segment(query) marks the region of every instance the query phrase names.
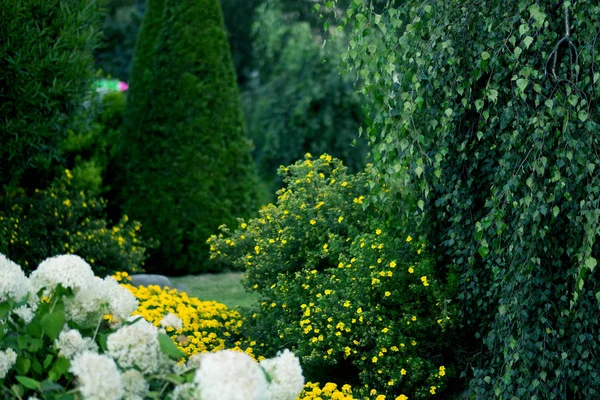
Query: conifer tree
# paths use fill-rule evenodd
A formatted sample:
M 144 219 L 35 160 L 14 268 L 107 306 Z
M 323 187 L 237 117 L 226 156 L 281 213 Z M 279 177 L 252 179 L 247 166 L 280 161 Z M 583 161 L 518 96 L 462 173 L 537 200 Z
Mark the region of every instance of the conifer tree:
M 206 240 L 220 224 L 235 224 L 235 218 L 249 215 L 256 207 L 256 176 L 242 117 L 235 74 L 225 31 L 219 0 L 167 0 L 164 6 L 162 25 L 158 33 L 154 22 L 143 22 L 147 28 L 141 33 L 136 52 L 146 52 L 135 56 L 137 61 L 132 72 L 134 81 L 139 79 L 146 86 L 142 94 L 134 92 L 128 107 L 129 122 L 123 132 L 121 159 L 125 179 L 124 192 L 124 208 L 129 215 L 142 221 L 148 235 L 160 241 L 161 245 L 148 265 L 150 269 L 167 273 L 184 273 L 210 269 Z M 148 15 L 156 19 L 161 11 L 149 9 Z M 149 4 L 153 8 L 160 7 L 160 0 Z M 154 47 L 148 45 L 153 37 L 157 37 Z

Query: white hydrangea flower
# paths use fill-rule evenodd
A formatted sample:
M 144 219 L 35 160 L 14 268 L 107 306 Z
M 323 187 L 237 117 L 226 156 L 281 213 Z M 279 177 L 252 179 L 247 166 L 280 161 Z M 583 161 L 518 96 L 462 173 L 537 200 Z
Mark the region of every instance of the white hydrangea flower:
M 3 277 L 0 280 L 0 303 L 10 300 L 17 301 L 21 301 L 27 297 L 30 291 L 30 282 L 22 270 L 19 265 L 10 260 L 0 252 L 0 277 Z
M 176 386 L 171 395 L 171 400 L 195 400 L 199 399 L 199 390 L 197 385 L 193 383 L 187 383 Z
M 167 327 L 171 327 L 175 329 L 176 330 L 181 330 L 183 327 L 183 323 L 181 319 L 176 315 L 172 313 L 168 313 L 162 319 L 161 318 L 160 325 L 166 328 Z
M 79 256 L 69 254 L 57 256 L 44 260 L 30 276 L 31 285 L 36 294 L 40 289 L 45 288 L 43 296 L 49 296 L 59 283 L 65 288 L 71 288 L 75 292 L 88 288 L 94 278 L 94 274 L 89 264 Z
M 85 400 L 119 400 L 124 396 L 124 391 L 120 373 L 114 360 L 107 356 L 87 351 L 77 356 L 71 363 L 70 371 L 78 378 L 78 388 Z
M 8 349 L 0 352 L 0 379 L 4 378 L 15 363 L 17 358 L 17 354 L 12 349 Z
M 86 351 L 96 352 L 98 348 L 97 344 L 90 338 L 86 337 L 84 338 L 78 330 L 72 329 L 65 329 L 60 334 L 58 338 L 54 343 L 59 351 L 59 355 L 71 360 L 76 356 Z
M 261 361 L 260 365 L 270 378 L 267 394 L 265 400 L 295 400 L 302 391 L 304 386 L 304 379 L 299 359 L 291 352 L 287 348 L 283 352 L 279 352 L 276 357 Z
M 130 369 L 121 374 L 121 377 L 125 393 L 124 396 L 124 400 L 144 400 L 145 397 L 149 390 L 149 385 L 146 381 L 143 375 L 138 371 L 134 369 Z
M 205 400 L 262 400 L 267 390 L 267 382 L 265 374 L 261 367 L 247 354 L 231 350 L 226 350 L 213 353 L 205 353 L 200 356 L 200 366 L 195 375 L 194 381 L 198 386 L 200 399 Z
M 73 299 L 67 299 L 65 303 L 65 310 L 68 319 L 85 328 L 92 328 L 98 325 L 104 314 L 111 314 L 116 322 L 120 322 L 127 319 L 138 306 L 137 299 L 125 288 L 119 285 L 117 281 L 112 277 L 108 277 L 103 280 L 97 277 L 94 277 L 87 288 L 78 292 Z
M 134 295 L 127 289 L 122 286 L 112 277 L 108 275 L 103 282 L 103 289 L 104 289 L 109 302 L 109 312 L 113 317 L 113 319 L 120 321 L 126 321 L 138 307 L 138 301 Z
M 33 319 L 35 315 L 35 311 L 37 310 L 38 304 L 34 302 L 28 302 L 28 304 L 19 307 L 13 310 L 12 312 L 21 318 L 26 323 L 24 324 L 29 324 Z
M 141 319 L 131 325 L 124 326 L 107 337 L 107 353 L 116 360 L 119 366 L 124 369 L 137 367 L 144 374 L 154 373 L 158 369 L 159 363 L 160 346 L 158 339 L 158 330 L 153 324 L 143 319 Z

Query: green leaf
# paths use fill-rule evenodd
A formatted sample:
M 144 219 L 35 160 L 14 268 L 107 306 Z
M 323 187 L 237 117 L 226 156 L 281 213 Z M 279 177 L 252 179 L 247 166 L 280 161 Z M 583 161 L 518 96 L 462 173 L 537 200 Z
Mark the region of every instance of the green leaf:
M 518 58 L 522 52 L 522 50 L 519 46 L 515 47 L 514 51 L 514 55 Z
M 158 337 L 161 350 L 166 354 L 173 358 L 179 360 L 186 355 L 180 350 L 179 350 L 168 335 L 159 332 L 159 337 Z
M 529 83 L 527 79 L 519 78 L 516 82 L 518 88 L 522 91 L 524 91 L 528 85 L 528 83 Z
M 38 390 L 40 386 L 39 382 L 33 379 L 29 378 L 25 376 L 16 376 L 17 381 L 22 384 L 26 388 L 34 390 Z
M 15 364 L 15 367 L 18 373 L 22 375 L 26 375 L 29 371 L 31 366 L 31 362 L 29 358 L 19 356 Z
M 418 177 L 420 177 L 423 172 L 423 168 L 421 166 L 417 166 L 415 169 L 415 172 Z
M 51 339 L 55 340 L 63 329 L 65 322 L 65 315 L 64 311 L 56 311 L 46 315 L 41 319 L 40 324 L 44 333 L 48 335 Z
M 488 99 L 493 102 L 496 103 L 498 98 L 498 91 L 494 89 L 490 89 L 487 93 Z
M 555 217 L 559 214 L 560 210 L 560 208 L 556 206 L 554 206 L 553 209 L 553 216 Z
M 56 383 L 49 380 L 45 380 L 40 383 L 40 390 L 43 392 L 57 391 L 61 391 L 65 389 L 60 385 Z
M 449 108 L 445 110 L 445 114 L 449 117 L 452 115 L 453 111 L 451 108 Z
M 580 110 L 578 114 L 578 118 L 583 122 L 585 122 L 588 118 L 588 113 L 584 110 Z
M 70 368 L 70 364 L 69 360 L 63 357 L 58 357 L 48 374 L 49 380 L 56 381 L 62 377 Z
M 479 246 L 478 252 L 483 259 L 485 259 L 489 253 L 489 247 L 487 246 L 481 246 L 480 248 Z
M 4 302 L 0 303 L 0 319 L 4 318 L 10 311 L 12 307 L 11 303 L 9 302 Z
M 591 271 L 593 271 L 595 268 L 597 264 L 597 260 L 593 257 L 589 256 L 585 261 L 585 266 Z
M 483 51 L 481 54 L 481 58 L 484 60 L 488 60 L 490 58 L 490 54 L 486 51 Z
M 533 38 L 530 36 L 526 36 L 523 40 L 523 42 L 526 48 L 529 48 L 533 41 Z
M 484 101 L 480 99 L 479 99 L 475 101 L 476 110 L 478 111 L 482 109 L 484 105 Z

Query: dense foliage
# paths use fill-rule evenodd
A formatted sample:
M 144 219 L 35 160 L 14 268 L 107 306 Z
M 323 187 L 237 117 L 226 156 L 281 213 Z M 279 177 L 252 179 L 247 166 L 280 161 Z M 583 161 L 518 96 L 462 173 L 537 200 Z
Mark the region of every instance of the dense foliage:
M 136 222 L 129 222 L 126 215 L 115 225 L 108 225 L 103 213 L 107 202 L 89 196 L 71 184 L 72 174 L 67 170 L 63 177 L 52 183 L 46 190 L 36 190 L 31 196 L 20 189 L 10 190 L 4 196 L 0 196 L 0 252 L 8 256 L 20 264 L 26 272 L 32 271 L 41 261 L 52 255 L 60 253 L 76 254 L 86 259 L 92 266 L 96 275 L 105 276 L 117 271 L 140 272 L 147 256 L 146 247 L 156 245 L 139 237 L 140 224 Z
M 596 239 L 600 231 L 600 182 L 598 173 L 599 111 L 597 31 L 600 27 L 600 8 L 596 3 L 542 0 L 457 2 L 437 1 L 406 1 L 375 9 L 369 2 L 355 1 L 342 19 L 342 24 L 351 24 L 355 33 L 346 56 L 349 67 L 357 69 L 373 110 L 367 133 L 374 155 L 374 174 L 381 174 L 391 191 L 384 199 L 412 205 L 408 219 L 417 222 L 446 265 L 456 264 L 461 274 L 459 296 L 464 330 L 476 338 L 477 358 L 469 360 L 470 394 L 475 398 L 518 398 L 579 399 L 598 397 L 600 375 L 592 353 L 599 345 L 600 315 L 596 265 L 600 250 Z
M 320 380 L 334 376 L 342 383 L 360 382 L 363 393 L 399 396 L 403 394 L 413 399 L 428 398 L 433 394 L 442 392 L 447 383 L 446 367 L 449 336 L 441 334 L 451 323 L 453 305 L 449 303 L 450 294 L 436 271 L 424 244 L 411 237 L 404 226 L 385 222 L 374 209 L 364 210 L 364 202 L 369 190 L 369 173 L 348 174 L 340 161 L 326 155 L 314 161 L 307 154 L 306 159 L 282 170 L 285 187 L 278 192 L 278 203 L 262 210 L 258 218 L 243 222 L 234 233 L 222 226 L 222 233 L 209 239 L 213 257 L 239 268 L 246 268 L 245 286 L 261 295 L 261 306 L 252 321 L 256 329 L 253 337 L 272 351 L 290 345 L 301 358 L 306 376 L 310 379 Z
M 45 164 L 57 156 L 56 147 L 65 134 L 65 127 L 69 125 L 75 112 L 81 107 L 92 76 L 92 50 L 97 43 L 98 5 L 97 1 L 79 0 L 45 0 L 25 1 L 1 0 L 0 5 L 0 111 L 0 185 L 17 182 L 26 168 Z
M 125 119 L 132 119 L 125 126 L 119 164 L 123 167 L 123 198 L 125 211 L 134 218 L 141 220 L 150 236 L 161 241 L 161 246 L 153 255 L 151 269 L 180 273 L 195 272 L 209 269 L 206 240 L 219 224 L 235 222 L 235 216 L 247 216 L 256 209 L 256 177 L 241 112 L 235 77 L 219 4 L 218 0 L 166 1 L 158 36 L 155 29 L 142 30 L 137 48 L 144 42 L 152 48 L 151 38 L 157 38 L 153 50 L 143 50 L 145 60 L 134 65 L 132 85 L 140 75 L 145 79 L 148 75 L 145 96 L 129 98 Z M 152 10 L 153 6 L 160 7 L 160 0 L 150 4 L 146 17 L 161 14 Z M 144 32 L 152 37 L 143 37 Z
M 326 152 L 340 159 L 354 172 L 364 168 L 366 152 L 366 142 L 356 137 L 363 118 L 361 100 L 354 90 L 352 74 L 341 75 L 337 68 L 346 43 L 344 37 L 338 37 L 324 47 L 308 22 L 296 21 L 278 1 L 267 1 L 257 9 L 254 27 L 255 36 L 253 42 L 256 72 L 248 82 L 243 97 L 243 103 L 248 123 L 249 136 L 255 145 L 254 158 L 263 176 L 274 182 L 279 165 L 288 165 L 300 159 L 307 152 L 321 154 Z

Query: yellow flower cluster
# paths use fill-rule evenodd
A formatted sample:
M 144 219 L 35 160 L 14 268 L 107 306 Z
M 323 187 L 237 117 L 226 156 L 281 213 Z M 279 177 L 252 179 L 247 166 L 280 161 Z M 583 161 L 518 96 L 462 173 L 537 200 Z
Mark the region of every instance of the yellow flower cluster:
M 329 382 L 321 387 L 319 383 L 313 383 L 309 382 L 305 384 L 303 392 L 299 395 L 297 400 L 324 400 L 328 399 L 335 400 L 357 400 L 358 398 L 353 397 L 351 385 L 344 385 L 339 390 L 337 384 Z
M 227 348 L 244 352 L 255 358 L 253 347 L 257 343 L 242 338 L 240 331 L 243 321 L 239 313 L 216 301 L 202 301 L 176 289 L 164 288 L 155 285 L 135 287 L 128 283 L 132 280 L 126 272 L 117 272 L 114 277 L 123 286 L 130 290 L 138 300 L 139 306 L 133 315 L 139 315 L 159 327 L 163 317 L 169 313 L 177 315 L 182 321 L 182 329 L 177 329 L 167 326 L 166 330 L 177 346 L 181 350 L 189 357 L 197 353 L 222 350 Z

